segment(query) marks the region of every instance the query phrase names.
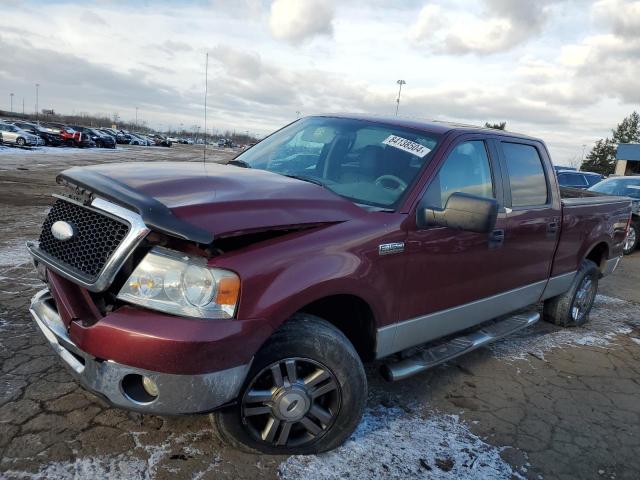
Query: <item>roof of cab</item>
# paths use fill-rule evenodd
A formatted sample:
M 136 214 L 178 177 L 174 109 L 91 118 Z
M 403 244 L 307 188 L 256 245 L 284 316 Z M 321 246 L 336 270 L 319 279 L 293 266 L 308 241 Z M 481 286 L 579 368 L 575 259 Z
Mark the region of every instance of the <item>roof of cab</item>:
M 387 116 L 358 113 L 354 114 L 328 114 L 310 115 L 320 117 L 334 117 L 368 121 L 383 124 L 423 131 L 440 135 L 454 131 L 461 133 L 480 133 L 491 134 L 509 137 L 525 139 L 542 142 L 541 139 L 522 134 L 480 126 L 471 125 L 453 122 L 433 120 L 424 120 L 400 116 Z

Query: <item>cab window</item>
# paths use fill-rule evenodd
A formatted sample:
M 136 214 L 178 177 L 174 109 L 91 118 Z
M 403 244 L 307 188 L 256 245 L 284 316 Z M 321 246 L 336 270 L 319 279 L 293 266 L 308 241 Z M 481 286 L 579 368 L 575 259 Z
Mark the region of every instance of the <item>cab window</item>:
M 429 185 L 425 195 L 425 205 L 441 209 L 445 207 L 448 199 L 453 193 L 460 192 L 488 198 L 495 198 L 493 183 L 488 155 L 484 141 L 476 140 L 460 143 L 448 156 L 438 173 Z
M 512 203 L 512 207 L 546 205 L 548 200 L 548 192 L 546 179 L 541 158 L 536 148 L 530 145 L 513 143 L 503 142 L 502 147 L 509 175 Z

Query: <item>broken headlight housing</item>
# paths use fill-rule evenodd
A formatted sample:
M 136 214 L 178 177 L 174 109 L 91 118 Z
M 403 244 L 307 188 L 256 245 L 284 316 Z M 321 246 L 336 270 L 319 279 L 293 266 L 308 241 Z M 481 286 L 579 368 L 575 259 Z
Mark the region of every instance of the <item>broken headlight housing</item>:
M 178 315 L 208 319 L 226 319 L 234 316 L 239 295 L 240 281 L 235 273 L 221 269 L 208 267 L 204 258 L 192 256 L 164 248 L 154 247 L 144 258 L 131 274 L 117 295 L 118 299 L 147 308 Z

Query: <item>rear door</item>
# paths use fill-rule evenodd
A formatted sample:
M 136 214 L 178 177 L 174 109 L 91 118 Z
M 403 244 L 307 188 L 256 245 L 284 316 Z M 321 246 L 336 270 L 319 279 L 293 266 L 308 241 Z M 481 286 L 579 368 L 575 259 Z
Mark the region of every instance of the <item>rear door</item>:
M 503 248 L 503 261 L 509 265 L 512 288 L 522 288 L 522 294 L 535 300 L 543 291 L 550 273 L 561 224 L 561 208 L 555 177 L 547 151 L 543 144 L 539 142 L 517 139 L 507 139 L 503 137 L 494 141 L 505 176 L 504 183 L 505 205 L 507 213 L 507 225 Z

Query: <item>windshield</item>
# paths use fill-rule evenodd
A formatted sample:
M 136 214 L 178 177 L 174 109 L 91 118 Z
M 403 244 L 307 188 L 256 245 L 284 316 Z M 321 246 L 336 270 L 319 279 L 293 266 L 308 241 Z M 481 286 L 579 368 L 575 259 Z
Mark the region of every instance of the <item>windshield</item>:
M 319 184 L 332 191 L 357 203 L 382 208 L 395 208 L 416 178 L 421 170 L 429 161 L 438 137 L 428 133 L 367 121 L 341 118 L 321 117 L 307 117 L 287 126 L 238 156 L 232 163 L 253 168 L 261 169 Z
M 590 192 L 591 191 L 612 195 L 627 196 L 636 199 L 640 199 L 640 177 L 635 178 L 613 178 L 604 180 L 589 188 Z

